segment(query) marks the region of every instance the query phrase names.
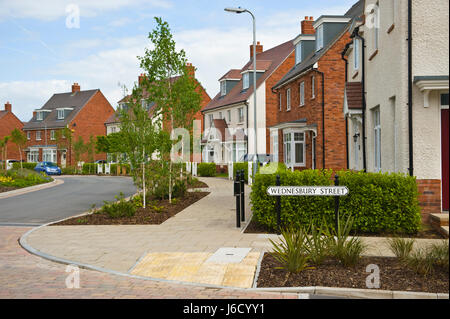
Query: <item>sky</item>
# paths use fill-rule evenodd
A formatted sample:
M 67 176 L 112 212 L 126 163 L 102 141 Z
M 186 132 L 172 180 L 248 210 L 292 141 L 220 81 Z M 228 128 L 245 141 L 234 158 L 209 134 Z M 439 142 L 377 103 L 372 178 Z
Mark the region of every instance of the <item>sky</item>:
M 178 50 L 184 50 L 189 61 L 197 68 L 196 76 L 212 99 L 220 89 L 218 79 L 230 69 L 241 69 L 249 60 L 249 46 L 253 40 L 251 15 L 247 14 L 234 14 L 223 11 L 225 7 L 241 7 L 252 11 L 256 18 L 256 36 L 266 50 L 296 37 L 300 32 L 300 23 L 305 16 L 336 15 L 344 14 L 357 0 L 287 0 L 279 1 L 257 0 L 37 0 L 0 0 L 0 110 L 4 110 L 4 104 L 8 101 L 12 104 L 13 112 L 24 122 L 31 120 L 33 110 L 41 108 L 54 93 L 70 92 L 72 83 L 76 82 L 81 86 L 81 90 L 100 89 L 114 108 L 125 93 L 123 87 L 131 89 L 142 71 L 139 67 L 138 56 L 143 56 L 146 48 L 152 48 L 148 35 L 156 25 L 154 17 L 159 17 L 168 22 Z

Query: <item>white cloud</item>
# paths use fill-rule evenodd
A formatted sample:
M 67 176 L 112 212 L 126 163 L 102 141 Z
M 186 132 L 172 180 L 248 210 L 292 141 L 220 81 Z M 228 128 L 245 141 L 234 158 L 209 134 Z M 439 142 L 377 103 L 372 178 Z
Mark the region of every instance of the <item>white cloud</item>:
M 48 80 L 46 81 L 16 81 L 0 83 L 0 102 L 2 105 L 0 108 L 3 109 L 3 105 L 8 101 L 12 104 L 12 111 L 21 121 L 28 121 L 32 116 L 32 111 L 43 106 L 48 99 L 55 93 L 68 91 L 70 88 L 70 82 L 63 80 Z
M 92 17 L 103 11 L 120 9 L 124 7 L 135 6 L 148 6 L 160 8 L 172 8 L 172 3 L 168 0 L 38 0 L 21 0 L 17 1 L 5 0 L 0 0 L 0 19 L 13 17 L 14 18 L 30 18 L 48 21 L 67 16 L 66 7 L 70 4 L 75 4 L 79 7 L 81 17 Z

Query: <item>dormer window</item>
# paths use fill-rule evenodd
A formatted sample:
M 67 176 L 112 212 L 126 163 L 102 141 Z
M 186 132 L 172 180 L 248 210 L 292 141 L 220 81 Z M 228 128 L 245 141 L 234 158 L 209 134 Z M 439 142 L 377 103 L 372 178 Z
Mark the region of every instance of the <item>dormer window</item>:
M 65 118 L 68 113 L 66 113 L 66 111 L 70 111 L 74 109 L 72 108 L 67 107 L 63 107 L 61 108 L 57 108 L 57 118 L 58 120 L 62 120 L 65 119 Z
M 58 111 L 57 109 L 57 119 L 64 119 L 64 111 L 63 109 L 59 109 Z
M 227 95 L 226 94 L 226 81 L 222 81 L 220 82 L 220 86 L 221 96 Z
M 39 110 L 36 114 L 36 120 L 38 121 L 42 121 L 44 116 L 42 115 L 44 115 L 43 112 L 39 112 Z
M 296 64 L 298 64 L 302 62 L 302 42 L 299 42 L 296 46 L 295 54 Z
M 243 88 L 244 90 L 249 88 L 249 73 L 247 72 L 248 73 L 244 73 L 243 76 Z
M 323 47 L 323 41 L 324 43 L 323 35 L 324 37 L 323 29 L 323 25 L 321 25 L 317 28 L 316 33 L 316 51 L 318 51 L 322 49 Z

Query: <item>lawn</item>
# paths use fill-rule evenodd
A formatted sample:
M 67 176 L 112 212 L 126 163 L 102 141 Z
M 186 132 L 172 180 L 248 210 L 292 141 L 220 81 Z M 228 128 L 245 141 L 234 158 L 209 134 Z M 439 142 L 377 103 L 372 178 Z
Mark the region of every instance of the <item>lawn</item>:
M 26 169 L 12 169 L 5 172 L 4 171 L 0 172 L 0 192 L 4 192 L 36 185 L 40 184 L 47 183 L 54 180 L 47 175 L 38 173 L 32 170 Z

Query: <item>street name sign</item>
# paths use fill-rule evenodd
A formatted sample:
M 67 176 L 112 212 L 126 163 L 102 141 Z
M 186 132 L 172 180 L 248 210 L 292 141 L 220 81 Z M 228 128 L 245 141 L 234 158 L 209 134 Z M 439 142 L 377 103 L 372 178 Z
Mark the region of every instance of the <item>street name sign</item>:
M 346 186 L 271 186 L 267 188 L 267 194 L 270 196 L 345 196 L 350 192 Z

